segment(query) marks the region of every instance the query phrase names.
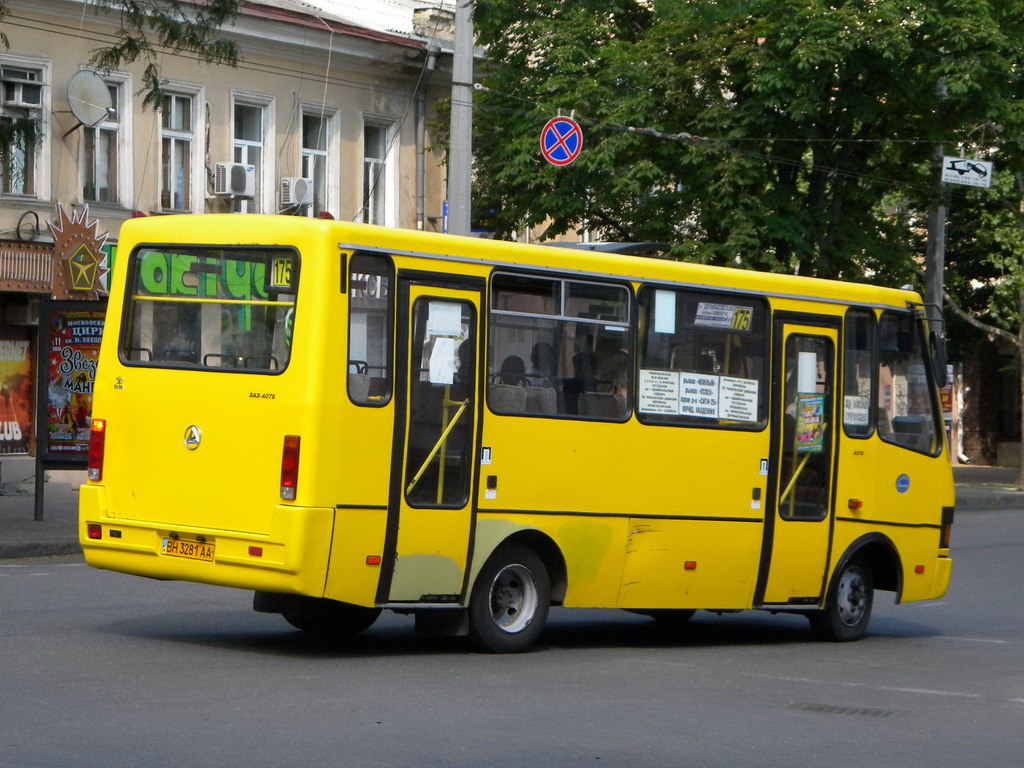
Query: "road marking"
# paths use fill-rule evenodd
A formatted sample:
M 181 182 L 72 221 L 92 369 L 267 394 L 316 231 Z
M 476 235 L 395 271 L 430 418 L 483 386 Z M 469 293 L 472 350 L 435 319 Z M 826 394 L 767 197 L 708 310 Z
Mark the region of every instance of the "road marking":
M 1008 640 L 981 638 L 974 638 L 938 635 L 933 638 L 935 639 L 968 642 L 974 642 L 994 644 L 1008 644 Z
M 905 693 L 925 695 L 935 695 L 979 699 L 984 697 L 980 694 L 963 692 L 889 686 L 874 686 L 864 683 L 859 683 L 844 681 L 830 681 L 801 677 L 774 675 L 769 674 L 744 672 L 744 676 L 792 682 L 848 687 L 854 687 Z
M 0 568 L 28 568 L 39 567 L 38 565 L 28 564 L 0 564 Z M 48 567 L 83 567 L 86 563 L 53 563 L 48 565 Z
M 630 660 L 639 663 L 655 664 L 660 665 L 666 665 L 680 667 L 693 667 L 697 665 L 692 663 L 667 661 L 650 659 L 643 659 L 635 658 Z
M 1010 699 L 1010 703 L 1024 704 L 1024 698 L 1016 698 L 1014 699 Z
M 982 698 L 982 694 L 949 691 L 887 686 L 878 686 L 879 690 L 928 695 L 934 695 L 969 698 Z

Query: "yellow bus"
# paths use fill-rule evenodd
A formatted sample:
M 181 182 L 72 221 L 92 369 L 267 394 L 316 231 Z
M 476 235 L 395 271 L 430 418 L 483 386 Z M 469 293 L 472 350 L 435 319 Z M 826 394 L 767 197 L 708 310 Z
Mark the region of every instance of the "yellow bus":
M 301 630 L 333 636 L 363 631 L 386 609 L 415 615 L 417 630 L 466 635 L 486 651 L 521 651 L 535 643 L 552 606 L 626 609 L 677 626 L 698 610 L 760 609 L 802 613 L 822 639 L 853 640 L 866 630 L 875 590 L 894 591 L 897 603 L 941 597 L 950 581 L 949 531 L 953 520 L 953 484 L 921 298 L 911 291 L 681 263 L 662 259 L 475 239 L 296 217 L 205 215 L 142 218 L 122 228 L 96 382 L 87 484 L 80 489 L 80 538 L 89 565 L 153 578 L 185 580 L 254 591 L 254 609 L 279 614 Z

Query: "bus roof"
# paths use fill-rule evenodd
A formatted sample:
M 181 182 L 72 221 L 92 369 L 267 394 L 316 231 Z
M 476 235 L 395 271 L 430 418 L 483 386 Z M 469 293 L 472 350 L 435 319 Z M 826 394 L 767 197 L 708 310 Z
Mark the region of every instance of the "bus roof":
M 122 226 L 121 239 L 132 245 L 145 242 L 202 245 L 245 245 L 294 244 L 310 238 L 332 240 L 341 250 L 357 249 L 499 268 L 550 271 L 582 277 L 609 277 L 624 280 L 742 292 L 767 296 L 809 299 L 833 303 L 902 308 L 923 302 L 918 292 L 849 282 L 692 263 L 573 248 L 553 248 L 542 245 L 466 237 L 304 217 L 245 214 L 204 214 L 145 217 L 129 220 Z

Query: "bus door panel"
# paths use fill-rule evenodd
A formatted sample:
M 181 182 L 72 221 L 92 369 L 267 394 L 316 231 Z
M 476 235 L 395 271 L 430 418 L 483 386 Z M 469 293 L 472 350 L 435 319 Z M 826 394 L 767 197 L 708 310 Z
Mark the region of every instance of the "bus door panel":
M 763 591 L 758 602 L 765 604 L 815 604 L 821 595 L 828 561 L 828 544 L 833 519 L 832 506 L 836 443 L 835 414 L 835 368 L 838 328 L 777 320 L 775 325 L 774 368 L 779 374 L 774 386 L 772 437 L 773 478 L 770 487 L 770 503 L 763 546 L 761 582 Z
M 473 513 L 471 498 L 477 441 L 480 291 L 418 283 L 403 279 L 399 282 L 398 349 L 399 402 L 405 407 L 395 431 L 388 527 L 378 602 L 456 602 L 463 591 Z

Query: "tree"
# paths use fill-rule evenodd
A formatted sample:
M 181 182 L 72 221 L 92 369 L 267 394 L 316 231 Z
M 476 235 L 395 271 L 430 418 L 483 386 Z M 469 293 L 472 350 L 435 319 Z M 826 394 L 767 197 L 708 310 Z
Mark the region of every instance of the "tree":
M 736 0 L 585 0 L 575 3 L 539 0 L 526 11 L 510 0 L 479 0 L 476 17 L 479 42 L 489 50 L 475 116 L 477 207 L 500 234 L 547 222 L 549 235 L 587 227 L 613 239 L 672 241 L 674 257 L 813 275 L 900 284 L 915 279 L 923 238 L 913 223 L 935 194 L 933 152 L 936 142 L 970 138 L 979 126 L 1000 123 L 1008 133 L 1024 121 L 1015 101 L 1022 89 L 1015 75 L 1024 61 L 1019 42 L 1023 2 L 879 0 L 786 0 L 774 3 Z M 540 127 L 554 112 L 575 110 L 586 134 L 583 154 L 568 168 L 546 167 L 536 151 Z M 934 94 L 941 78 L 949 95 L 940 102 Z
M 142 76 L 143 106 L 156 109 L 163 103 L 163 93 L 157 57 L 159 52 L 190 53 L 209 63 L 236 66 L 239 55 L 235 43 L 220 37 L 219 28 L 237 15 L 240 0 L 203 0 L 196 2 L 185 0 L 94 0 L 96 14 L 116 14 L 117 28 L 114 41 L 91 51 L 90 63 L 103 72 L 141 60 L 145 63 Z M 0 121 L 0 159 L 5 160 L 12 146 L 27 144 L 35 139 L 38 128 L 35 121 L 26 117 L 13 115 Z M 0 24 L 8 15 L 9 11 L 6 0 L 0 0 Z M 10 45 L 9 37 L 0 29 L 0 41 L 6 48 Z

